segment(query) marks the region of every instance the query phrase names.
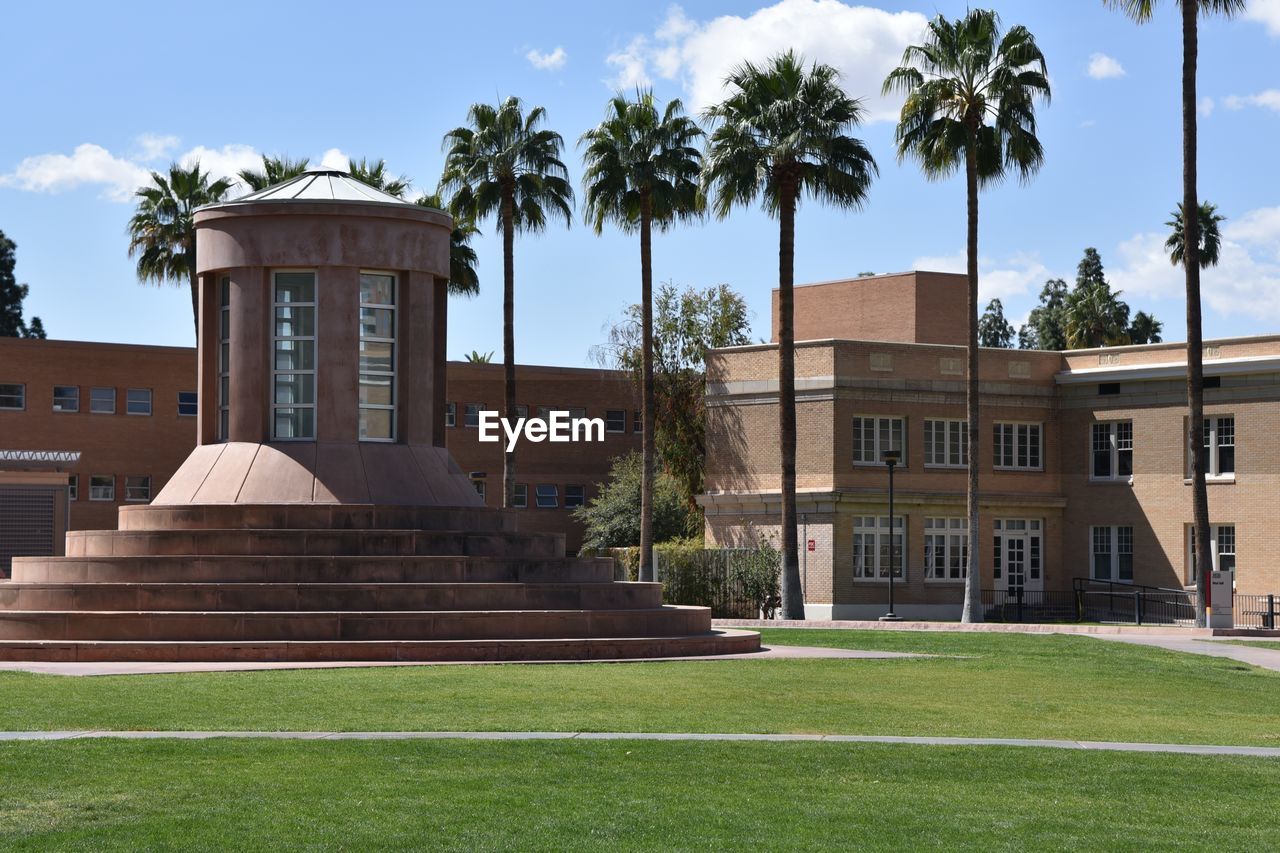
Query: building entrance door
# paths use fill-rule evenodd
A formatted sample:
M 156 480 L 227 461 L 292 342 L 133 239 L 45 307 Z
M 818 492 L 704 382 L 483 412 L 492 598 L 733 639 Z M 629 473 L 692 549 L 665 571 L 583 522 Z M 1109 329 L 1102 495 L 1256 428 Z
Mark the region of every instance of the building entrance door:
M 1013 594 L 1020 592 L 1041 592 L 1044 587 L 1042 523 L 1037 519 L 1003 519 L 995 521 L 994 561 L 994 578 L 996 589 Z

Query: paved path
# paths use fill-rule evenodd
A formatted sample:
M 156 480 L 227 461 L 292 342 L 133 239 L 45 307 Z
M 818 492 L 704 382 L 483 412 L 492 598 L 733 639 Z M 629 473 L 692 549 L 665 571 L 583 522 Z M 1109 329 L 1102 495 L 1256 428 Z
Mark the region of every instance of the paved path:
M 1247 646 L 1220 641 L 1207 641 L 1180 634 L 1150 635 L 1121 635 L 1091 634 L 1095 639 L 1157 647 L 1173 651 L 1231 659 L 1274 671 L 1280 672 L 1280 650 Z
M 1246 756 L 1280 758 L 1280 747 L 1080 741 L 1075 740 L 854 735 L 716 733 L 600 732 L 511 732 L 503 731 L 451 732 L 320 732 L 298 731 L 259 732 L 247 731 L 137 731 L 74 730 L 70 731 L 42 731 L 0 732 L 0 741 L 56 741 L 86 739 L 150 740 L 157 739 L 205 740 L 223 738 L 240 738 L 282 740 L 465 740 L 510 741 L 551 740 L 605 741 L 625 740 L 662 741 L 799 742 L 899 744 L 935 746 L 992 746 L 1067 749 L 1075 750 Z
M 662 661 L 700 661 L 778 659 L 876 659 L 932 657 L 932 655 L 889 651 L 870 651 L 820 647 L 790 646 L 764 646 L 761 651 L 743 654 L 682 657 L 601 660 L 499 661 L 390 662 L 364 661 L 306 662 L 0 662 L 0 671 L 19 671 L 38 674 L 77 675 L 167 674 L 204 672 L 402 666 L 530 664 L 631 663 Z

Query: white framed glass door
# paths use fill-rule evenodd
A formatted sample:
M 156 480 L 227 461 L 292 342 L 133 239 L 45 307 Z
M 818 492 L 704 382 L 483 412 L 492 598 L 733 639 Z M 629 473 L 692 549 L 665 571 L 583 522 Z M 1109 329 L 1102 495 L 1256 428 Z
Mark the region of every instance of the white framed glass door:
M 1043 548 L 1043 522 L 1038 519 L 997 519 L 994 523 L 993 560 L 993 580 L 997 590 L 1015 593 L 1019 590 L 1026 592 L 1038 592 L 1044 589 Z

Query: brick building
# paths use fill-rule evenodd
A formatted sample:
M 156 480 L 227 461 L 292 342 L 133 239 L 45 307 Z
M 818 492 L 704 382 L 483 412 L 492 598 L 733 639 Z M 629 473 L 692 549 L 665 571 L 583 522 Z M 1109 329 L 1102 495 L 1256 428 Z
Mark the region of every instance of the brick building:
M 909 617 L 955 618 L 962 600 L 967 541 L 965 498 L 966 435 L 964 323 L 964 276 L 909 272 L 797 288 L 797 479 L 802 575 L 809 618 L 874 618 L 885 611 L 890 542 L 905 546 L 905 574 L 898 574 L 897 613 Z M 1169 588 L 1193 585 L 1189 465 L 1182 450 L 1185 420 L 1185 343 L 1056 352 L 985 349 L 981 352 L 981 535 L 979 557 L 984 590 L 1069 591 L 1076 577 Z M 1235 569 L 1237 593 L 1280 593 L 1280 571 L 1268 557 L 1280 542 L 1277 470 L 1280 460 L 1280 335 L 1205 342 L 1206 453 L 1210 461 L 1209 498 L 1215 568 Z M 707 519 L 708 541 L 733 546 L 776 531 L 779 512 L 776 343 L 717 350 L 708 357 Z M 891 445 L 904 453 L 896 475 L 896 521 L 887 518 L 887 476 L 881 453 Z M 953 304 L 953 310 L 921 311 L 921 306 Z
M 19 528 L 48 543 L 46 554 L 62 548 L 61 529 L 113 529 L 120 505 L 148 502 L 164 485 L 195 446 L 197 405 L 196 349 L 186 348 L 0 338 L 0 458 L 0 576 L 7 570 L 6 541 L 12 550 Z M 636 396 L 629 378 L 613 371 L 552 367 L 518 366 L 518 397 L 534 416 L 544 410 L 563 409 L 606 421 L 604 442 L 560 444 L 521 442 L 518 449 L 519 481 L 529 517 L 522 529 L 566 533 L 568 549 L 578 550 L 582 529 L 571 517 L 572 508 L 592 498 L 615 456 L 640 448 Z M 476 429 L 468 428 L 479 408 L 500 410 L 503 397 L 502 365 L 450 362 L 447 367 L 448 384 L 447 447 L 463 470 L 480 475 L 476 481 L 490 507 L 501 506 L 502 444 L 479 443 Z M 50 508 L 32 516 L 32 499 Z M 18 547 L 18 553 L 31 553 L 29 535 Z

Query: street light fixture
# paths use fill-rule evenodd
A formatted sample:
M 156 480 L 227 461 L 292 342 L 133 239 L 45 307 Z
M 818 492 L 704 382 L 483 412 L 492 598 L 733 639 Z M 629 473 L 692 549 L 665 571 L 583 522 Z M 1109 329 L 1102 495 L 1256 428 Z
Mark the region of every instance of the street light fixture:
M 901 458 L 901 452 L 897 449 L 889 449 L 883 452 L 883 459 L 888 469 L 889 481 L 889 597 L 889 608 L 887 613 L 881 617 L 879 621 L 902 621 L 894 611 L 895 573 L 895 552 L 893 541 L 895 519 L 894 512 L 894 470 Z

